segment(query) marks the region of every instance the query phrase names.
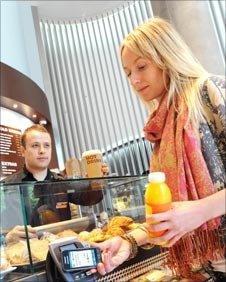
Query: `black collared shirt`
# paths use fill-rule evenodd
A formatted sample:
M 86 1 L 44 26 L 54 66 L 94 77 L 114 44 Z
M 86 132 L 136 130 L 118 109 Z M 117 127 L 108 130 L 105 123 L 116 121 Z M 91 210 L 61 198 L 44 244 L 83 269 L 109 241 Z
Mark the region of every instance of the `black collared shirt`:
M 24 197 L 26 209 L 26 215 L 28 222 L 31 226 L 37 226 L 61 221 L 71 219 L 71 215 L 70 210 L 68 197 L 67 193 L 55 194 L 54 193 L 46 195 L 42 194 L 37 198 L 34 194 L 35 190 L 45 187 L 45 182 L 41 182 L 42 184 L 36 180 L 32 173 L 28 171 L 24 165 L 24 168 L 18 172 L 5 178 L 2 182 L 7 183 L 35 182 L 34 187 L 32 198 L 26 193 L 28 190 L 24 193 Z M 44 180 L 45 181 L 49 182 L 57 180 L 62 180 L 63 178 L 62 176 L 52 172 L 48 169 L 47 174 Z M 14 199 L 10 202 L 10 206 L 12 206 L 15 200 L 19 201 L 19 199 Z M 31 202 L 36 202 L 35 206 L 31 206 Z
M 35 179 L 32 173 L 27 170 L 26 166 L 24 166 L 21 170 L 7 177 L 2 180 L 3 183 L 18 183 L 28 181 L 37 181 L 37 179 Z M 44 180 L 48 181 L 55 180 L 62 180 L 63 178 L 62 176 L 50 171 L 48 168 L 47 173 L 47 174 Z
M 54 193 L 54 186 L 51 185 L 51 189 L 48 189 L 50 186 L 49 182 L 59 180 L 65 179 L 60 175 L 53 172 L 48 169 L 47 174 L 43 182 L 38 182 L 30 172 L 25 167 L 20 171 L 7 177 L 1 182 L 9 183 L 35 182 L 33 192 L 33 199 L 39 200 L 35 206 L 31 206 L 31 200 L 28 195 L 24 194 L 26 199 L 25 201 L 27 213 L 27 217 L 28 221 L 31 226 L 36 226 L 59 221 L 71 219 L 71 215 L 70 211 L 69 202 L 79 205 L 90 206 L 99 203 L 103 199 L 103 195 L 102 191 L 94 190 L 90 189 L 90 185 L 89 181 L 84 181 L 84 183 L 72 183 L 72 187 L 74 188 L 74 184 L 84 191 L 73 193 L 67 194 L 65 189 L 66 183 L 62 182 L 62 193 Z M 8 202 L 7 206 L 14 206 L 15 199 Z M 47 214 L 47 222 L 43 215 Z M 15 208 L 15 213 L 17 213 L 19 208 Z M 17 202 L 17 206 L 19 206 L 19 196 Z M 43 189 L 47 191 L 47 193 L 43 193 Z M 68 184 L 70 188 L 70 183 Z M 58 187 L 59 189 L 59 182 Z

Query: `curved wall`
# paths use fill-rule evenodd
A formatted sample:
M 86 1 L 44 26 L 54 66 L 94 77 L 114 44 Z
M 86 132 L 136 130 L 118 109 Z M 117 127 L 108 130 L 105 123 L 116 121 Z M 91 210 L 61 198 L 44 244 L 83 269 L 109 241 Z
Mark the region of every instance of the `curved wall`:
M 43 82 L 43 78 L 41 70 L 41 66 L 40 61 L 37 44 L 31 7 L 24 1 L 1 1 L 1 45 L 1 61 L 10 66 L 16 69 L 26 75 L 39 85 L 44 90 Z
M 50 168 L 58 168 L 58 163 L 56 154 L 55 143 L 53 138 L 52 127 L 50 117 L 50 113 L 47 99 L 44 93 L 40 87 L 29 78 L 20 72 L 5 64 L 1 62 L 1 106 L 8 109 L 21 114 L 30 119 L 34 123 L 39 123 L 40 119 L 45 119 L 47 122 L 46 127 L 50 133 L 52 137 L 53 143 L 53 151 L 52 160 L 50 164 Z M 21 129 L 18 126 L 18 120 L 13 116 L 14 120 L 11 121 L 12 127 Z M 12 107 L 15 102 L 18 106 L 16 110 Z M 34 113 L 38 117 L 32 117 Z
M 52 105 L 56 112 L 56 121 L 59 128 L 64 160 L 74 157 L 79 159 L 84 151 L 97 148 L 102 150 L 106 161 L 110 166 L 110 171 L 119 175 L 134 174 L 141 174 L 149 168 L 150 146 L 149 142 L 143 140 L 142 128 L 147 115 L 145 109 L 137 98 L 132 92 L 120 63 L 119 50 L 123 37 L 136 26 L 152 16 L 150 1 L 135 1 L 129 4 L 125 0 L 125 5 L 96 17 L 58 21 L 41 19 L 40 24 L 44 53 L 43 57 L 47 59 L 47 69 L 49 73 L 49 83 L 51 87 Z

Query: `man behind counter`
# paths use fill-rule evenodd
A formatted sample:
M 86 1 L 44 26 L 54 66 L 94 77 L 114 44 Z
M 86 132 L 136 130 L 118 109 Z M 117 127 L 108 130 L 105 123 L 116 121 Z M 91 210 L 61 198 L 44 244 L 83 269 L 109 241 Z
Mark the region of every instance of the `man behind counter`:
M 52 149 L 51 142 L 51 138 L 49 133 L 44 126 L 38 125 L 33 125 L 25 130 L 21 138 L 21 144 L 22 154 L 25 160 L 24 168 L 20 171 L 14 174 L 9 176 L 3 180 L 6 183 L 12 183 L 30 181 L 46 181 L 63 180 L 62 176 L 50 171 L 48 168 L 51 158 Z M 48 204 L 52 204 L 48 214 L 53 222 L 57 222 L 62 220 L 66 220 L 71 218 L 69 203 L 67 196 L 67 194 L 60 194 L 59 196 L 55 195 L 52 197 L 44 197 L 40 198 L 33 211 L 29 221 L 32 226 L 35 226 L 48 223 L 50 222 L 40 222 L 40 215 L 48 208 Z M 7 234 L 6 239 L 8 242 L 18 240 L 25 237 L 24 226 L 16 226 Z M 28 234 L 30 238 L 37 237 L 35 229 L 28 225 Z M 102 194 L 99 193 L 96 202 L 99 202 L 102 198 Z M 105 164 L 102 170 L 107 170 Z M 48 199 L 51 203 L 47 203 Z
M 21 151 L 25 161 L 25 164 L 22 170 L 14 174 L 9 176 L 3 180 L 6 183 L 12 183 L 30 181 L 42 181 L 46 180 L 48 181 L 62 179 L 62 177 L 50 171 L 48 168 L 51 158 L 52 149 L 51 140 L 50 134 L 44 126 L 36 124 L 26 129 L 21 137 Z M 9 232 L 6 237 L 7 241 L 16 240 L 20 238 L 25 236 L 24 227 L 18 225 Z M 33 213 L 31 217 L 30 222 L 33 226 L 38 225 L 38 206 Z M 32 227 L 28 226 L 29 237 L 31 238 L 36 237 L 36 232 Z M 67 204 L 67 214 L 66 219 L 70 218 L 68 206 Z

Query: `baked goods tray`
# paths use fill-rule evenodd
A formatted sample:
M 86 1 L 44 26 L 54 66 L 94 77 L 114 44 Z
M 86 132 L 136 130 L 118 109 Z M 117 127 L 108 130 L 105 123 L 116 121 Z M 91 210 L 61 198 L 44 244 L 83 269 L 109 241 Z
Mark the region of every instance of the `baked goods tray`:
M 164 263 L 166 259 L 167 253 L 161 253 L 157 255 L 149 258 L 145 260 L 143 260 L 132 265 L 124 268 L 118 271 L 115 271 L 111 274 L 106 275 L 97 280 L 99 282 L 119 282 L 117 281 L 123 282 L 130 281 L 134 278 L 139 276 L 153 269 L 158 269 Z
M 62 231 L 62 230 L 71 229 L 77 232 L 83 231 L 88 229 L 89 226 L 93 223 L 92 218 L 93 217 L 82 217 L 80 218 L 79 218 L 68 220 L 63 221 L 55 223 L 48 224 L 40 226 L 34 227 L 34 228 L 36 231 L 38 236 L 42 236 L 43 232 L 49 232 L 55 234 Z

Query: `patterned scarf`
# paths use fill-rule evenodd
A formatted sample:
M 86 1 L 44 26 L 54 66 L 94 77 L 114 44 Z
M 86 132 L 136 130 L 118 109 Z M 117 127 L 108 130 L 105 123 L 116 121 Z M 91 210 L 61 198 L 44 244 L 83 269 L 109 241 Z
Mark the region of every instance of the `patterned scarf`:
M 167 95 L 164 95 L 156 111 L 151 116 L 144 128 L 145 138 L 154 144 L 153 154 L 150 167 L 150 171 L 163 171 L 166 175 L 167 183 L 170 188 L 172 193 L 173 201 L 180 201 L 195 200 L 206 197 L 216 192 L 206 164 L 201 151 L 200 142 L 197 130 L 192 126 L 191 122 L 187 122 L 188 118 L 188 111 L 183 98 L 178 99 L 176 106 L 167 107 Z M 220 243 L 218 229 L 219 223 L 219 219 L 214 219 L 205 224 L 191 233 L 180 239 L 174 246 L 169 249 L 169 259 L 168 263 L 175 273 L 181 276 L 186 277 L 191 276 L 191 270 L 194 265 L 199 265 L 209 260 L 223 256 L 223 251 Z M 183 114 L 179 114 L 175 109 L 177 107 L 183 110 Z

